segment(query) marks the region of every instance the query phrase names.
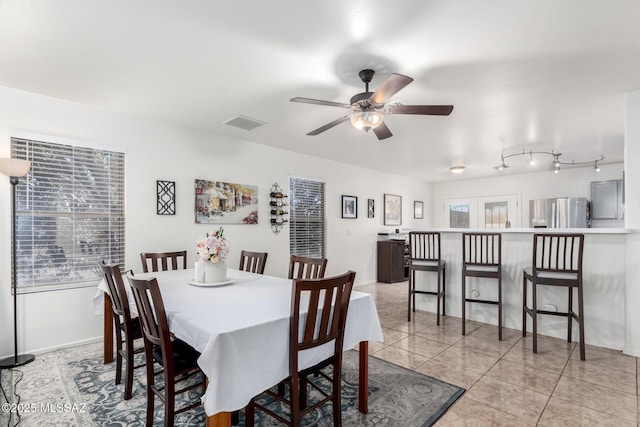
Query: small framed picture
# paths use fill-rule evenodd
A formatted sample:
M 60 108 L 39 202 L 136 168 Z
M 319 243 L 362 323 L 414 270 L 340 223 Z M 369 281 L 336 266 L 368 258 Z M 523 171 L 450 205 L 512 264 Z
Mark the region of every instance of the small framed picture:
M 342 195 L 342 218 L 346 218 L 353 219 L 357 218 L 357 197 L 353 196 Z
M 423 201 L 414 201 L 414 218 L 417 219 L 423 219 L 424 217 L 424 205 Z
M 374 218 L 375 214 L 375 203 L 374 199 L 368 199 L 367 202 L 367 214 L 368 218 Z

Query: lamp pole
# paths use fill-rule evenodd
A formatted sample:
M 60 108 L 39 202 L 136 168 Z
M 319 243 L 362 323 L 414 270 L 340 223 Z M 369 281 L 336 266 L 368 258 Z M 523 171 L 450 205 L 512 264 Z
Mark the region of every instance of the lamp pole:
M 12 203 L 12 228 L 11 232 L 12 244 L 12 261 L 11 265 L 12 279 L 13 309 L 14 331 L 14 356 L 0 360 L 0 369 L 7 369 L 25 365 L 35 360 L 34 354 L 18 354 L 17 312 L 17 271 L 16 216 L 16 188 L 19 181 L 19 177 L 27 174 L 31 165 L 29 161 L 14 159 L 0 159 L 0 171 L 4 174 L 9 175 L 12 189 L 11 199 Z

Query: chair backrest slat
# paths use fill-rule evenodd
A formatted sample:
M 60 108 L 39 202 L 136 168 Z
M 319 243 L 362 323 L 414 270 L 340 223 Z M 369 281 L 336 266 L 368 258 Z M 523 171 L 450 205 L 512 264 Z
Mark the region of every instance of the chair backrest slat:
M 326 269 L 327 262 L 327 258 L 314 258 L 291 255 L 288 276 L 289 279 L 313 279 L 324 278 Z
M 465 265 L 488 266 L 497 266 L 501 265 L 501 233 L 463 233 L 463 242 L 462 246 L 463 256 L 463 262 Z
M 409 239 L 410 259 L 416 261 L 439 261 L 441 252 L 440 236 L 440 232 L 409 232 Z
M 581 273 L 582 269 L 582 263 L 584 240 L 584 234 L 548 234 L 538 233 L 534 234 L 533 263 L 534 272 L 542 271 L 555 272 Z
M 187 250 L 183 251 L 155 253 L 145 252 L 140 254 L 142 264 L 143 272 L 149 272 L 149 264 L 150 264 L 152 272 L 163 271 L 167 271 L 169 268 L 169 260 L 171 263 L 171 270 L 186 269 L 187 267 Z
M 239 269 L 245 271 L 259 274 L 263 274 L 265 269 L 268 253 L 262 252 L 254 252 L 242 250 L 241 252 L 240 259 Z

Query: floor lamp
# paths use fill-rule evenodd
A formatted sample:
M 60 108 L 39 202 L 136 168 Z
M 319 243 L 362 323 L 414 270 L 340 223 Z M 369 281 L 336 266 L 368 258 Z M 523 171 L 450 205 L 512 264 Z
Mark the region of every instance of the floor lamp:
M 12 278 L 14 327 L 14 356 L 0 360 L 0 369 L 13 368 L 27 364 L 35 360 L 35 356 L 31 354 L 18 354 L 17 314 L 17 285 L 16 278 L 17 274 L 16 263 L 16 199 L 16 187 L 19 181 L 19 178 L 27 174 L 31 166 L 31 161 L 12 158 L 0 158 L 0 172 L 10 177 L 10 182 L 12 189 L 12 193 L 11 197 L 12 201 L 12 227 L 11 231 L 12 251 L 12 266 L 11 270 Z

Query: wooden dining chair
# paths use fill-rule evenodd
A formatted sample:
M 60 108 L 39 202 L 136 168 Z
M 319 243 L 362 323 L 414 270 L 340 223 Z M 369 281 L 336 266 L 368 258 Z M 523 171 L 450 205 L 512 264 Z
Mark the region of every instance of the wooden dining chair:
M 291 279 L 311 279 L 324 278 L 327 262 L 327 258 L 314 258 L 291 255 L 290 260 L 288 278 Z
M 140 255 L 144 274 L 149 272 L 149 263 L 153 272 L 170 270 L 187 269 L 187 250 L 183 251 L 158 253 L 142 252 Z
M 205 377 L 200 370 L 197 363 L 200 353 L 183 341 L 172 337 L 169 328 L 163 301 L 156 278 L 138 279 L 129 273 L 127 275 L 138 310 L 143 332 L 147 371 L 147 403 L 146 426 L 153 426 L 155 395 L 165 404 L 164 417 L 164 427 L 173 427 L 175 415 L 192 409 L 201 404 L 199 396 L 195 403 L 186 403 L 178 409 L 175 408 L 176 396 L 201 387 L 204 394 L 205 384 Z M 161 365 L 161 370 L 155 373 L 155 364 Z M 156 379 L 159 375 L 163 375 L 163 381 L 157 383 Z
M 574 319 L 578 323 L 579 333 L 580 359 L 585 361 L 585 353 L 583 295 L 583 280 L 582 269 L 584 238 L 584 234 L 538 233 L 533 235 L 533 264 L 523 270 L 523 308 L 522 335 L 526 337 L 527 321 L 527 315 L 532 316 L 532 324 L 533 352 L 537 354 L 537 318 L 538 314 L 568 317 L 568 328 L 567 340 L 570 344 L 572 337 L 572 323 Z M 539 310 L 537 305 L 538 295 L 538 289 L 540 285 L 545 286 L 566 287 L 568 291 L 568 303 L 566 312 L 562 312 L 550 310 Z M 527 306 L 528 282 L 532 284 L 532 298 L 531 307 Z M 578 312 L 574 312 L 573 301 L 574 288 L 577 289 L 578 305 Z
M 241 252 L 240 259 L 239 270 L 243 270 L 249 272 L 260 274 L 264 274 L 268 253 L 264 252 L 254 252 L 242 250 Z
M 122 376 L 123 361 L 124 359 L 125 382 L 124 399 L 129 400 L 132 396 L 133 375 L 134 369 L 145 366 L 145 363 L 134 364 L 134 356 L 145 351 L 142 346 L 135 348 L 135 341 L 142 338 L 142 332 L 140 323 L 138 317 L 131 318 L 130 306 L 121 272 L 118 264 L 106 264 L 103 262 L 100 266 L 106 283 L 108 288 L 116 334 L 116 375 L 115 382 L 117 385 L 121 384 Z
M 446 263 L 441 257 L 440 232 L 409 232 L 409 276 L 408 309 L 408 321 L 411 321 L 411 313 L 415 311 L 416 294 L 431 295 L 436 296 L 437 325 L 440 325 L 440 317 L 445 315 Z M 437 275 L 437 285 L 435 290 L 416 289 L 416 271 L 429 272 L 435 272 Z
M 288 385 L 290 393 L 286 396 L 271 389 L 263 393 L 289 406 L 290 419 L 275 413 L 260 403 L 259 396 L 254 397 L 246 408 L 245 426 L 250 427 L 254 425 L 255 409 L 259 410 L 281 422 L 289 426 L 300 426 L 303 416 L 327 403 L 332 403 L 333 413 L 333 426 L 342 426 L 341 385 L 342 361 L 344 333 L 350 298 L 356 272 L 349 271 L 343 275 L 322 279 L 294 279 L 293 284 L 290 323 L 289 356 L 289 368 L 290 376 L 281 383 Z M 312 349 L 331 342 L 333 350 L 330 357 L 311 367 L 300 370 L 300 354 L 306 350 Z M 309 406 L 307 400 L 307 385 L 317 391 L 321 397 Z M 320 379 L 331 383 L 331 390 L 328 390 L 309 377 L 318 372 Z M 322 369 L 333 364 L 331 373 Z
M 501 233 L 462 233 L 462 335 L 466 335 L 466 307 L 467 303 L 478 303 L 490 305 L 497 305 L 498 309 L 498 337 L 501 342 L 503 338 L 502 330 L 503 320 L 502 308 L 503 310 L 502 297 L 502 270 Z M 467 277 L 497 279 L 497 298 L 489 299 L 485 297 L 481 299 L 476 296 L 472 298 L 467 297 Z

